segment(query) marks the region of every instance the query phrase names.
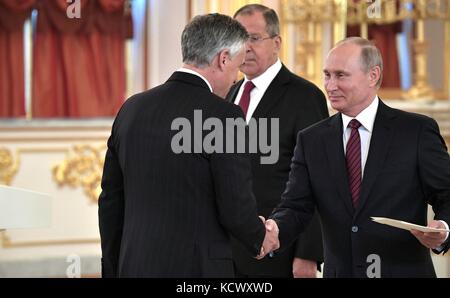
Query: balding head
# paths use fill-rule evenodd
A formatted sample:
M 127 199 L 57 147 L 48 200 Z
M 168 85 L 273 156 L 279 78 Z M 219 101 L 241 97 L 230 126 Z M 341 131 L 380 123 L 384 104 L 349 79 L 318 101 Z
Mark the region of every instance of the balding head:
M 377 65 L 380 69 L 380 77 L 377 83 L 377 87 L 379 88 L 382 82 L 383 64 L 381 53 L 377 47 L 373 43 L 366 39 L 361 37 L 349 37 L 340 41 L 335 45 L 333 49 L 348 44 L 352 44 L 357 46 L 361 49 L 360 56 L 360 60 L 361 66 L 363 71 L 367 73 L 371 69 Z

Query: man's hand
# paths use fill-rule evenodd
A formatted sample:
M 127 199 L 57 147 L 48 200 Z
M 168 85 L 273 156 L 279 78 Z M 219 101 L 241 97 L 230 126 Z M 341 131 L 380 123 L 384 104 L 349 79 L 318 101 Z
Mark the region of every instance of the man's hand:
M 447 236 L 447 232 L 423 232 L 415 230 L 411 230 L 411 233 L 418 239 L 421 244 L 428 248 L 433 249 L 437 248 L 438 247 L 445 241 Z M 434 220 L 428 224 L 428 227 L 435 228 L 446 228 L 444 224 L 440 221 Z
M 255 258 L 259 260 L 265 257 L 265 255 L 279 248 L 280 246 L 278 236 L 278 227 L 275 221 L 271 219 L 265 221 L 266 232 L 262 247 L 260 253 L 260 254 Z M 260 217 L 264 222 L 264 218 L 260 216 Z
M 293 263 L 293 277 L 296 278 L 316 278 L 317 276 L 317 263 L 318 262 L 299 258 L 294 258 Z

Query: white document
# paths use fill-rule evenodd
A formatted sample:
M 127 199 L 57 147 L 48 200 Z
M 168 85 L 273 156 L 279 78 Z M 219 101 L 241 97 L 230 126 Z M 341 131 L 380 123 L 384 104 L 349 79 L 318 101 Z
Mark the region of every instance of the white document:
M 391 226 L 410 231 L 414 229 L 419 231 L 426 232 L 450 232 L 450 230 L 443 229 L 433 228 L 428 227 L 410 223 L 408 222 L 398 220 L 382 217 L 371 217 L 372 220 L 378 223 L 387 225 Z

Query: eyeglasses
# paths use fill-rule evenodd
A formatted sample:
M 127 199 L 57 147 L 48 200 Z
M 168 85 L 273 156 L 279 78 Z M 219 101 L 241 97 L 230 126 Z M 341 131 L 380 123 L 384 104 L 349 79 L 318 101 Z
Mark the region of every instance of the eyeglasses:
M 248 40 L 250 43 L 255 44 L 256 44 L 268 39 L 271 39 L 277 36 L 278 35 L 274 35 L 274 36 L 265 37 L 265 38 L 258 36 L 250 36 Z

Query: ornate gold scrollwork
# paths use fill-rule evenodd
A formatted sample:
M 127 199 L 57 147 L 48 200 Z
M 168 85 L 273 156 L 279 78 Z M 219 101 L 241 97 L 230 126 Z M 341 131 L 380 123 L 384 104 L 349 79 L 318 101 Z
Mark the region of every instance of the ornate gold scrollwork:
M 17 155 L 15 160 L 14 161 L 13 155 L 10 150 L 9 150 L 5 148 L 0 148 L 0 182 L 1 184 L 10 185 L 11 182 L 14 176 L 17 172 L 19 165 L 19 158 Z
M 106 145 L 102 145 L 98 147 L 94 147 L 90 145 L 76 145 L 68 154 L 65 160 L 52 167 L 53 178 L 59 186 L 67 185 L 71 187 L 82 187 L 85 193 L 92 202 L 97 202 L 99 196 L 101 191 L 101 179 L 104 161 L 104 152 L 106 148 Z
M 450 63 L 447 53 L 450 48 L 450 1 L 445 0 L 378 0 L 374 1 L 346 0 L 281 0 L 281 27 L 294 23 L 297 32 L 310 37 L 296 41 L 296 45 L 295 71 L 301 71 L 301 75 L 321 85 L 321 71 L 320 66 L 323 58 L 317 54 L 322 52 L 321 46 L 323 42 L 320 30 L 324 22 L 332 24 L 333 36 L 332 44 L 345 37 L 346 25 L 359 25 L 362 37 L 368 38 L 368 26 L 372 24 L 383 25 L 405 20 L 412 20 L 415 27 L 415 33 L 411 44 L 415 68 L 413 86 L 406 92 L 397 92 L 396 98 L 419 99 L 448 98 L 450 92 L 448 67 Z M 429 84 L 428 71 L 428 42 L 425 36 L 425 20 L 438 20 L 443 22 L 445 28 L 444 40 L 444 86 L 443 91 L 434 90 Z M 289 42 L 285 35 L 285 41 Z

